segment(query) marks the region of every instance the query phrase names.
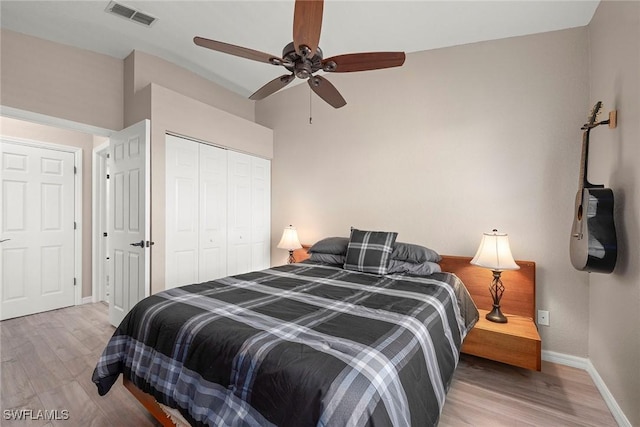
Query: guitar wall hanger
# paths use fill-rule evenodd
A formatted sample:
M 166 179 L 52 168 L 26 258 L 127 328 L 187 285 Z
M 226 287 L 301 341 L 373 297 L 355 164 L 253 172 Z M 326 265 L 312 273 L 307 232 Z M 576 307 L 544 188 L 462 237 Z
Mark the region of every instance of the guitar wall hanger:
M 608 124 L 610 129 L 613 129 L 617 127 L 617 110 L 613 110 L 609 112 L 609 117 Z
M 594 128 L 598 126 L 607 124 L 610 129 L 613 129 L 617 127 L 617 110 L 613 110 L 609 112 L 609 116 L 608 120 L 601 121 L 592 123 L 592 124 L 588 123 L 582 126 L 581 129 L 582 130 L 590 129 Z

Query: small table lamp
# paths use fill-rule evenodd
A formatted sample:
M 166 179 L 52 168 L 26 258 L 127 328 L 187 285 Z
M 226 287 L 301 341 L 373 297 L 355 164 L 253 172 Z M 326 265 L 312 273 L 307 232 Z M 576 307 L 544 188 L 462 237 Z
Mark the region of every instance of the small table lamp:
M 493 271 L 493 280 L 489 288 L 493 301 L 493 310 L 486 315 L 486 319 L 493 322 L 502 323 L 507 323 L 507 319 L 500 310 L 500 301 L 505 289 L 500 278 L 502 271 L 509 270 L 516 270 L 520 268 L 515 262 L 511 253 L 507 233 L 498 233 L 495 228 L 491 233 L 484 233 L 479 248 L 470 263 Z
M 296 249 L 302 248 L 302 245 L 300 244 L 296 229 L 296 228 L 290 225 L 285 228 L 281 239 L 277 246 L 277 248 L 285 249 L 289 251 L 288 264 L 295 263 L 295 259 L 292 252 Z

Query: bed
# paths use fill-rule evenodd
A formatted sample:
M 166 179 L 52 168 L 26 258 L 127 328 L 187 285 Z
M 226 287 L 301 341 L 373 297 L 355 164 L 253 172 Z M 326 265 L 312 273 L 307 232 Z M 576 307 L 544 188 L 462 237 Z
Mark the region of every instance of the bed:
M 121 373 L 126 387 L 165 425 L 172 424 L 158 408 L 175 408 L 190 425 L 285 426 L 436 426 L 457 363 L 463 340 L 478 318 L 478 312 L 466 288 L 456 275 L 440 272 L 424 275 L 356 271 L 335 263 L 305 261 L 160 292 L 139 302 L 123 320 L 106 347 L 94 371 L 93 378 L 101 395 L 106 395 Z

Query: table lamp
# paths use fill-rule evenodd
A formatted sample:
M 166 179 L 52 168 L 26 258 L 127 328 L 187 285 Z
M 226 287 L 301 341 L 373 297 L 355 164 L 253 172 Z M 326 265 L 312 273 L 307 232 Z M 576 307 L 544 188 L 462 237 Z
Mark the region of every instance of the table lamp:
M 296 228 L 290 225 L 285 228 L 281 239 L 277 246 L 277 248 L 285 249 L 289 251 L 288 264 L 295 263 L 295 259 L 292 252 L 296 249 L 302 248 L 302 245 L 300 244 L 296 229 Z
M 500 309 L 500 301 L 505 289 L 500 277 L 502 271 L 509 270 L 516 270 L 520 268 L 515 262 L 510 249 L 507 233 L 500 233 L 495 229 L 490 233 L 483 233 L 481 242 L 476 254 L 470 262 L 471 264 L 492 270 L 493 274 L 493 280 L 489 288 L 493 301 L 493 310 L 486 315 L 486 319 L 493 322 L 502 323 L 507 323 L 507 319 L 502 313 Z

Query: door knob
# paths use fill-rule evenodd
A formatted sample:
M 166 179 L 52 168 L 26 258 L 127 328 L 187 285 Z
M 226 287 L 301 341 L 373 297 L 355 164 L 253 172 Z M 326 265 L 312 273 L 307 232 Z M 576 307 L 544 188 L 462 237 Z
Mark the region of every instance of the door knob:
M 141 241 L 136 243 L 132 243 L 130 244 L 131 246 L 144 247 L 144 242 L 142 239 Z

